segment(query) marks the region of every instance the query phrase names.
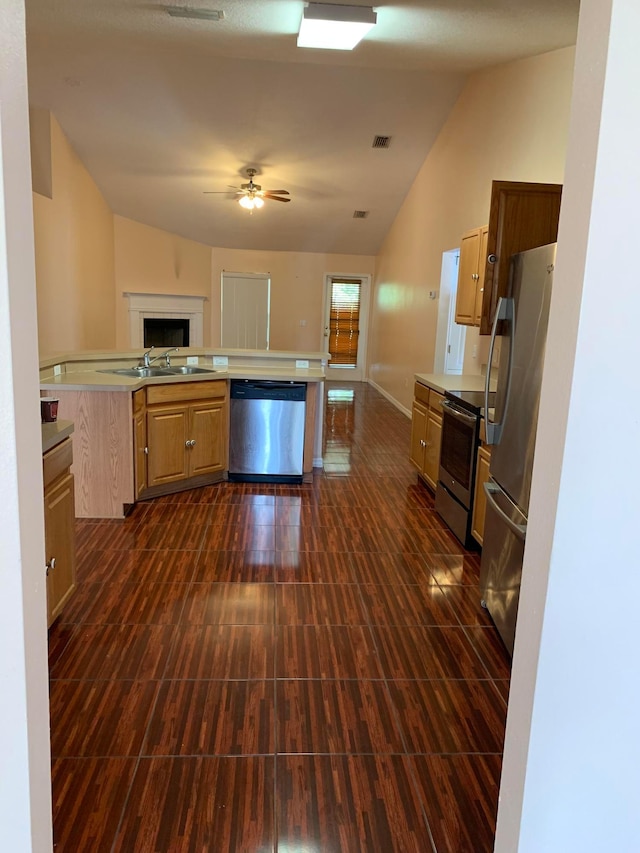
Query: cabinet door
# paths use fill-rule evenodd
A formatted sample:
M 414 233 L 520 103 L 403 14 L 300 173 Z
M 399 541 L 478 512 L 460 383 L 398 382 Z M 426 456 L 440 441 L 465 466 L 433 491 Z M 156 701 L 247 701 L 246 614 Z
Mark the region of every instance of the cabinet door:
M 188 475 L 187 464 L 188 457 L 187 448 L 189 417 L 188 406 L 147 409 L 147 445 L 148 449 L 147 466 L 147 486 L 151 487 L 185 479 Z
M 46 487 L 44 494 L 45 528 L 45 559 L 48 569 L 46 581 L 47 593 L 47 609 L 48 625 L 52 624 L 75 589 L 75 548 L 74 531 L 75 521 L 74 498 L 74 477 L 67 471 Z
M 426 441 L 427 407 L 423 405 L 418 401 L 414 401 L 412 409 L 412 424 L 411 433 L 410 460 L 418 469 L 422 473 L 424 469 L 424 465 Z
M 455 321 L 459 324 L 466 325 L 472 325 L 474 321 L 476 301 L 479 250 L 480 246 L 480 229 L 475 229 L 463 235 L 461 242 L 459 263 Z
M 224 470 L 224 439 L 225 431 L 224 417 L 225 409 L 223 400 L 217 400 L 206 404 L 193 405 L 190 409 L 189 442 L 194 442 L 188 449 L 188 459 L 189 477 Z
M 562 185 L 493 181 L 492 186 L 487 247 L 487 254 L 495 256 L 495 262 L 486 266 L 480 329 L 480 334 L 490 334 L 498 298 L 507 294 L 510 257 L 516 253 L 555 242 L 557 237 Z
M 483 299 L 484 291 L 485 273 L 487 262 L 488 226 L 484 226 L 480 231 L 478 261 L 478 277 L 476 284 L 475 308 L 474 313 L 473 325 L 477 326 L 481 325 Z
M 442 421 L 442 415 L 430 409 L 427 414 L 426 437 L 426 443 L 424 467 L 424 477 L 435 491 L 437 484 L 439 472 L 441 443 Z
M 146 411 L 142 410 L 137 413 L 134 417 L 134 470 L 135 484 L 134 488 L 136 501 L 147 486 L 147 472 Z
M 486 510 L 486 494 L 483 487 L 484 483 L 489 480 L 489 473 L 491 454 L 485 447 L 479 447 L 477 455 L 477 461 L 475 485 L 474 505 L 472 521 L 472 534 L 478 543 L 482 545 Z

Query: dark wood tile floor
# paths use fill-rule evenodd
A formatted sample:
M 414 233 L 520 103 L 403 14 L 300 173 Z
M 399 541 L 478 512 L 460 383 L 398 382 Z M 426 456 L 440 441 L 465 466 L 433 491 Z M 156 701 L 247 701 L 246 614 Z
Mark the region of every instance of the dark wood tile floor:
M 78 521 L 78 592 L 50 633 L 54 837 L 56 853 L 169 853 L 267 853 L 488 853 L 492 850 L 510 671 L 509 661 L 491 624 L 478 604 L 479 558 L 461 548 L 434 511 L 433 500 L 408 463 L 409 421 L 368 385 L 327 385 L 325 470 L 305 486 L 223 484 L 142 503 L 125 521 Z

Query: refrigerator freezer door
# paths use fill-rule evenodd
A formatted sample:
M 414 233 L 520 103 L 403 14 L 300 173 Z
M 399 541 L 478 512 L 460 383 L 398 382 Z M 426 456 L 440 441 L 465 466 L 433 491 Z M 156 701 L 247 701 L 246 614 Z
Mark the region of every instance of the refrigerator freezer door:
M 503 422 L 499 443 L 493 446 L 490 471 L 493 477 L 523 512 L 528 514 L 531 479 L 544 355 L 555 253 L 555 244 L 531 250 L 514 256 L 511 263 L 510 294 L 513 299 L 513 320 L 506 320 L 500 359 L 495 419 Z M 511 382 L 508 381 L 509 362 L 511 362 Z
M 527 519 L 494 481 L 490 480 L 486 485 L 487 498 L 480 580 L 481 596 L 510 654 L 513 653 L 516 620 L 519 601 L 522 567 Z

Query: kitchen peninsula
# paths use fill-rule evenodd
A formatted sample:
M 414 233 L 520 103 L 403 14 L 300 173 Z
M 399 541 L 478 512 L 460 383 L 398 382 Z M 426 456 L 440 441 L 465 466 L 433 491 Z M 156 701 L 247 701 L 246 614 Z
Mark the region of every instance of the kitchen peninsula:
M 185 348 L 172 355 L 171 368 L 188 372 L 169 375 L 133 376 L 112 372 L 133 369 L 141 362 L 141 352 L 91 352 L 60 354 L 40 361 L 40 385 L 42 392 L 59 397 L 59 417 L 74 422 L 74 455 L 73 470 L 76 480 L 76 517 L 122 518 L 135 500 L 217 482 L 225 478 L 228 466 L 229 380 L 240 379 L 305 382 L 307 389 L 303 467 L 303 479 L 310 480 L 314 466 L 321 466 L 323 407 L 321 386 L 328 357 L 327 353 Z M 159 436 L 173 443 L 150 445 L 149 436 Z M 189 429 L 189 440 L 183 441 L 181 431 Z

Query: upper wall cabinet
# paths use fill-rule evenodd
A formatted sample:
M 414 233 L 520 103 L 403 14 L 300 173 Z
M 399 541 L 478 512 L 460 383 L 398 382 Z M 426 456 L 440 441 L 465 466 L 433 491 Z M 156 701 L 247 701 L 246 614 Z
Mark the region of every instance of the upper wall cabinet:
M 487 256 L 484 274 L 484 288 L 480 321 L 480 334 L 490 334 L 499 297 L 507 295 L 510 256 L 514 254 L 554 242 L 557 238 L 562 185 L 493 181 L 492 188 L 487 245 Z
M 481 334 L 490 334 L 498 299 L 507 293 L 510 258 L 513 254 L 556 241 L 562 189 L 562 185 L 496 181 L 492 182 L 489 225 L 466 233 L 462 238 L 456 304 L 456 323 L 479 326 Z

